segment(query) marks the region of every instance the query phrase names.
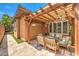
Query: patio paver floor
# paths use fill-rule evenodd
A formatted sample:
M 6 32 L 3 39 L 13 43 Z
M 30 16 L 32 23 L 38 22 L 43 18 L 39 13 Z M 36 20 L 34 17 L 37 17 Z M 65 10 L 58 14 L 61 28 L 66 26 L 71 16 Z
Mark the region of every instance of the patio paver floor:
M 52 56 L 56 55 L 54 53 L 50 53 L 49 51 L 43 49 L 41 50 L 40 51 L 35 48 L 26 42 L 25 42 L 18 44 L 17 43 L 11 35 L 7 35 L 8 49 L 8 55 L 11 56 L 47 56 L 51 54 Z

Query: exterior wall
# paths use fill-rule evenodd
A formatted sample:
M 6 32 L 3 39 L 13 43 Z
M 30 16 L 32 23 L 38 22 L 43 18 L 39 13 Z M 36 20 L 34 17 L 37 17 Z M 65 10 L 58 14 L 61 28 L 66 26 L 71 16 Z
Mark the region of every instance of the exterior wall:
M 36 23 L 35 27 L 34 25 L 33 27 L 31 23 L 30 28 L 30 39 L 34 38 L 34 37 L 40 33 L 42 33 L 42 34 L 46 32 L 47 32 L 47 27 L 46 29 L 45 24 L 42 24 Z
M 14 31 L 14 35 L 16 38 L 20 38 L 20 19 L 15 19 L 16 21 L 16 26 Z
M 15 30 L 14 35 L 16 38 L 20 38 L 24 41 L 26 41 L 26 36 L 27 36 L 26 34 L 27 30 L 26 32 L 26 27 L 27 27 L 23 16 L 22 18 L 18 19 L 14 19 L 17 21 L 15 22 L 16 24 L 15 28 L 16 32 Z
M 25 41 L 25 22 L 23 18 L 21 18 L 20 21 L 20 38 Z
M 20 37 L 23 41 L 27 41 L 35 37 L 36 35 L 38 35 L 39 33 L 46 33 L 47 32 L 47 27 L 45 26 L 46 24 L 42 24 L 42 23 L 39 24 L 39 23 L 36 23 L 36 25 L 35 26 L 32 26 L 32 24 L 29 25 L 29 22 L 24 20 L 24 18 L 19 19 L 16 23 L 17 25 L 16 25 L 16 31 L 14 35 L 16 36 L 16 34 L 19 34 L 17 36 L 19 35 Z M 18 37 L 15 37 L 18 38 Z M 18 22 L 19 21 L 19 23 Z M 18 31 L 18 30 L 20 30 Z M 18 26 L 19 26 L 19 27 Z M 18 33 L 19 32 L 19 33 Z

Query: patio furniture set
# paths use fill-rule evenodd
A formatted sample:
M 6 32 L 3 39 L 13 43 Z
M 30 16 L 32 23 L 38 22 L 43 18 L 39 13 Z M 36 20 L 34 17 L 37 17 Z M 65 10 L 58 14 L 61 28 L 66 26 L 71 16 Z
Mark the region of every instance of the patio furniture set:
M 72 45 L 71 37 L 69 36 L 63 36 L 62 38 L 60 34 L 54 35 L 55 34 L 43 36 L 42 34 L 40 35 L 38 35 L 37 38 L 38 44 L 43 45 L 46 49 L 46 47 L 56 52 L 55 53 L 55 54 L 62 49 L 59 48 L 63 48 L 64 49 L 63 54 L 65 53 L 65 49 L 70 51 L 72 49 L 71 47 Z M 72 52 L 70 52 L 70 53 L 71 53 Z

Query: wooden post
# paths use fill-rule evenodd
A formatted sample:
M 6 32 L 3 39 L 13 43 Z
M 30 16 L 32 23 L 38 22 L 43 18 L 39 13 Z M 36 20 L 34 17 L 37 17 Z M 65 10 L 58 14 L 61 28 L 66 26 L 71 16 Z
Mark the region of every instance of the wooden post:
M 74 24 L 75 28 L 74 26 L 75 30 L 75 55 L 77 55 L 78 57 L 79 53 L 79 20 L 75 19 L 74 21 L 75 23 Z
M 25 37 L 26 41 L 28 41 L 29 43 L 30 37 L 30 26 L 32 19 L 30 18 L 29 20 L 28 17 L 26 21 L 25 19 Z
M 30 39 L 30 27 L 32 20 L 33 19 L 29 17 L 30 19 L 29 18 L 28 29 L 28 39 L 29 37 L 28 41 L 29 43 Z
M 75 33 L 75 55 L 78 56 L 79 56 L 79 4 L 76 4 L 75 9 L 74 7 L 75 13 L 74 25 L 75 31 L 74 29 Z
M 29 28 L 28 21 L 25 20 L 25 40 L 28 41 L 29 39 L 28 35 L 29 31 L 28 26 Z

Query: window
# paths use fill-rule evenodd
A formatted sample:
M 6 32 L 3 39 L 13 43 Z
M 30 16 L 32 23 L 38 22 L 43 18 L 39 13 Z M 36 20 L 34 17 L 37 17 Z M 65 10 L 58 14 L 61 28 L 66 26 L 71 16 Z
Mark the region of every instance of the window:
M 56 32 L 56 23 L 53 23 L 53 28 L 55 34 Z
M 50 27 L 49 31 L 52 32 L 52 23 L 50 23 L 49 27 Z
M 69 26 L 69 21 L 63 21 L 65 22 L 61 21 L 63 22 L 50 23 L 49 24 L 49 32 L 58 33 L 60 33 L 61 35 L 61 33 L 65 35 L 69 35 L 69 30 L 70 24 Z
M 64 34 L 68 34 L 68 28 L 69 26 L 67 21 L 65 22 L 63 22 L 63 32 Z
M 60 33 L 61 33 L 61 22 L 57 23 L 57 32 Z

